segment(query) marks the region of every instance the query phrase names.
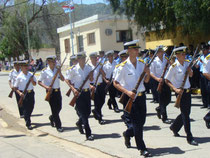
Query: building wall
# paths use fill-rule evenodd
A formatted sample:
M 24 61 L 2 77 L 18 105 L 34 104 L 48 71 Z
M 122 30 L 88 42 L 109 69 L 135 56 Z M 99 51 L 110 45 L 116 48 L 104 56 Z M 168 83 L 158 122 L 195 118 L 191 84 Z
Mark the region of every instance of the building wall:
M 176 30 L 176 35 L 172 34 L 171 32 L 167 33 L 162 33 L 161 31 L 162 35 L 160 36 L 158 36 L 156 32 L 148 32 L 146 36 L 146 47 L 147 49 L 151 48 L 152 49 L 156 48 L 156 46 L 161 45 L 169 46 L 170 45 L 174 45 L 178 46 L 180 43 L 184 43 L 184 45 L 189 46 L 190 44 L 194 45 L 195 48 L 196 46 L 196 45 L 201 43 L 202 42 L 208 42 L 210 38 L 210 35 L 203 35 L 199 34 L 192 36 L 188 35 L 184 36 L 181 34 L 181 30 L 179 29 Z
M 134 25 L 130 25 L 128 21 L 129 20 L 121 20 L 117 19 L 119 20 L 112 20 L 100 21 L 100 30 L 102 50 L 106 51 L 111 50 L 116 50 L 120 51 L 123 50 L 123 42 L 117 42 L 116 35 L 116 31 L 123 30 L 128 30 L 130 26 L 132 30 L 132 36 L 133 40 L 138 39 L 140 39 L 140 45 L 142 48 L 143 50 L 146 46 L 145 43 L 144 38 L 139 32 L 137 35 L 137 27 Z M 112 35 L 108 36 L 105 34 L 105 30 L 107 29 L 111 29 L 112 31 Z

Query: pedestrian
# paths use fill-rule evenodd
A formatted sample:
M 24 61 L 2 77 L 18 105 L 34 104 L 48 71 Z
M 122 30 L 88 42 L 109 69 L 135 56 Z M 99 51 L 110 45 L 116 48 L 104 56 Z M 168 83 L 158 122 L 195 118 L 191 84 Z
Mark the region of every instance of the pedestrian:
M 50 98 L 49 102 L 52 114 L 49 117 L 50 123 L 52 127 L 56 127 L 57 131 L 59 132 L 63 132 L 62 124 L 60 118 L 59 114 L 62 108 L 62 98 L 60 88 L 60 80 L 63 81 L 64 81 L 64 77 L 60 69 L 56 67 L 56 56 L 52 55 L 53 56 L 48 56 L 47 59 L 48 67 L 43 69 L 38 80 L 38 84 L 42 87 L 46 89 L 46 92 L 52 91 L 51 95 L 50 93 Z M 55 81 L 51 88 L 50 86 L 58 70 L 59 72 L 59 73 L 55 79 Z
M 148 82 L 150 78 L 150 72 L 148 67 L 146 67 L 143 60 L 137 60 L 137 58 L 139 50 L 139 40 L 133 40 L 135 41 L 128 42 L 124 44 L 126 50 L 127 48 L 129 56 L 128 59 L 124 62 L 122 63 L 116 76 L 114 82 L 115 87 L 123 93 L 126 94 L 126 98 L 124 101 L 124 105 L 126 105 L 130 97 L 134 100 L 130 114 L 131 123 L 127 130 L 123 133 L 124 138 L 126 147 L 129 148 L 131 147 L 130 140 L 130 138 L 134 136 L 136 141 L 137 149 L 140 150 L 140 154 L 146 157 L 152 156 L 151 155 L 151 154 L 146 147 L 146 146 L 143 139 L 143 127 L 145 123 L 146 119 L 146 97 L 145 92 L 144 94 L 145 88 L 143 82 Z M 135 86 L 138 81 L 140 76 L 144 71 L 146 73 L 146 77 L 142 81 L 136 93 L 132 92 L 132 91 L 135 87 Z M 125 82 L 123 86 L 121 85 L 122 81 Z
M 94 136 L 93 136 L 90 128 L 88 119 L 90 115 L 91 111 L 91 107 L 90 88 L 90 82 L 93 81 L 93 73 L 91 73 L 92 69 L 90 65 L 86 64 L 86 52 L 79 52 L 77 55 L 78 64 L 72 67 L 72 68 L 69 74 L 66 78 L 73 84 L 70 84 L 72 90 L 74 94 L 74 95 L 78 96 L 78 97 L 76 101 L 76 110 L 79 114 L 79 118 L 78 122 L 80 123 L 80 128 L 83 123 L 85 129 L 86 139 L 91 141 L 94 140 Z M 85 83 L 81 92 L 80 95 L 78 90 L 83 83 L 85 79 L 88 75 L 90 75 L 89 79 Z
M 156 109 L 158 118 L 161 119 L 163 123 L 170 124 L 171 122 L 172 121 L 168 120 L 166 106 L 170 103 L 171 99 L 171 91 L 169 87 L 165 83 L 163 79 L 164 78 L 161 78 L 162 75 L 164 70 L 167 63 L 168 62 L 169 62 L 167 57 L 166 56 L 165 52 L 167 48 L 163 46 L 159 46 L 159 47 L 155 49 L 158 49 L 157 55 L 154 60 L 151 64 L 150 69 L 150 75 L 153 80 L 155 86 L 154 89 L 158 94 L 159 105 Z M 163 83 L 161 92 L 158 92 L 157 89 L 159 84 L 160 84 Z
M 113 107 L 113 108 L 116 113 L 120 112 L 118 106 L 118 105 L 115 98 L 117 93 L 117 91 L 115 87 L 114 88 L 112 80 L 113 78 L 113 73 L 114 69 L 117 64 L 113 57 L 114 52 L 115 51 L 111 50 L 105 53 L 105 54 L 108 60 L 104 65 L 103 67 L 103 71 L 104 71 L 106 75 L 103 79 L 105 81 L 106 85 L 106 90 L 105 88 L 106 92 L 108 89 L 109 94 L 108 105 L 109 109 L 112 109 L 112 105 Z
M 15 91 L 14 83 L 15 84 L 17 77 L 20 73 L 21 71 L 19 63 L 19 61 L 15 61 L 13 62 L 14 64 L 14 70 L 13 68 L 9 74 L 9 85 L 11 89 L 11 90 L 15 92 L 16 100 L 18 107 L 20 118 L 24 118 L 23 111 L 23 107 L 20 107 L 18 104 L 20 98 L 19 94 Z
M 21 68 L 21 72 L 20 73 L 17 77 L 14 86 L 17 93 L 18 93 L 20 97 L 24 97 L 22 105 L 23 109 L 23 113 L 26 124 L 26 128 L 27 126 L 28 130 L 32 130 L 33 128 L 31 125 L 31 118 L 30 118 L 34 108 L 35 100 L 34 96 L 35 94 L 34 90 L 33 90 L 36 85 L 36 79 L 34 76 L 32 77 L 33 74 L 30 72 L 29 71 L 29 62 L 27 61 L 21 61 L 20 64 Z M 29 80 L 30 80 L 30 83 L 27 89 L 27 93 L 25 94 L 23 93 Z
M 181 114 L 179 114 L 170 127 L 170 128 L 176 137 L 180 136 L 178 132 L 184 124 L 184 128 L 187 135 L 187 142 L 191 145 L 198 145 L 198 144 L 194 139 L 191 132 L 190 118 L 191 104 L 191 99 L 190 86 L 189 77 L 192 77 L 193 73 L 192 69 L 189 66 L 189 61 L 185 61 L 186 50 L 186 46 L 182 46 L 175 49 L 174 49 L 177 59 L 174 64 L 171 65 L 165 77 L 165 81 L 168 86 L 175 91 L 175 95 L 178 96 L 178 94 L 182 94 L 181 100 L 180 103 L 180 108 Z M 182 84 L 185 74 L 186 71 L 188 71 L 189 75 L 184 86 L 184 90 L 180 88 Z

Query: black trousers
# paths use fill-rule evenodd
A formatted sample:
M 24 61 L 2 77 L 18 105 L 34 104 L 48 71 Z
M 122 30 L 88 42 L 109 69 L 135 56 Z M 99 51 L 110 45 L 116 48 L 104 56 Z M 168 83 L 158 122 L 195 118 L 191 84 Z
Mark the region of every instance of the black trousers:
M 191 94 L 189 91 L 187 94 L 185 89 L 184 92 L 183 92 L 180 104 L 181 105 L 180 108 L 181 114 L 177 116 L 177 117 L 171 126 L 174 131 L 177 132 L 181 129 L 184 124 L 184 128 L 187 135 L 187 140 L 190 141 L 192 140 L 192 136 L 190 122 L 191 103 Z M 177 94 L 176 95 L 177 97 Z
M 91 104 L 90 95 L 90 91 L 84 92 L 83 90 L 80 95 L 77 99 L 76 103 L 76 107 L 75 107 L 79 117 L 79 121 L 77 122 L 82 122 L 82 125 L 83 123 L 85 129 L 86 137 L 89 137 L 91 134 L 91 130 L 90 128 L 88 119 L 90 115 L 91 111 Z
M 23 105 L 22 107 L 18 106 L 18 108 L 20 116 L 24 115 L 23 114 Z M 20 98 L 20 97 L 18 93 L 16 91 L 15 93 L 17 104 L 17 106 Z
M 207 89 L 208 85 L 208 80 L 204 77 L 206 76 L 203 76 L 202 72 L 200 75 L 200 82 L 201 92 L 202 98 L 203 106 L 208 107 L 209 106 L 210 108 L 210 97 L 208 93 L 208 87 Z
M 110 97 L 108 101 L 108 105 L 111 106 L 112 104 L 114 108 L 118 108 L 118 106 L 115 98 L 117 93 L 117 90 L 114 86 L 112 82 L 111 85 L 110 85 L 108 90 L 109 92 L 109 97 Z
M 204 119 L 208 122 L 210 122 L 210 110 L 204 117 Z M 210 81 L 208 81 L 207 92 L 208 90 L 208 95 L 210 95 Z
M 164 82 L 163 86 L 162 87 L 162 91 L 158 94 L 159 102 L 159 107 L 156 108 L 156 110 L 159 110 L 161 114 L 162 118 L 163 121 L 167 119 L 167 112 L 166 108 L 167 106 L 171 101 L 171 91 L 168 85 Z
M 95 111 L 97 116 L 99 120 L 102 120 L 102 108 L 105 102 L 105 94 L 106 96 L 105 91 L 105 86 L 107 86 L 103 83 L 102 83 L 96 87 L 95 95 L 94 100 L 95 109 L 93 110 Z
M 34 95 L 35 94 L 33 90 L 32 92 L 26 94 L 26 95 L 23 101 L 23 105 L 22 103 L 24 117 L 26 124 L 27 127 L 31 125 L 31 120 L 30 118 L 33 111 L 35 102 Z
M 143 138 L 143 127 L 145 123 L 146 119 L 146 96 L 144 93 L 142 96 L 138 96 L 135 100 L 132 106 L 131 112 L 129 116 L 130 116 L 131 123 L 127 124 L 128 128 L 125 132 L 125 135 L 129 137 L 135 137 L 135 140 L 137 147 L 138 150 L 145 150 L 146 148 Z
M 51 121 L 52 119 L 53 121 L 54 122 L 57 129 L 60 128 L 61 128 L 61 121 L 59 115 L 60 112 L 62 108 L 62 98 L 60 90 L 57 91 L 53 90 L 51 94 L 49 103 L 51 108 L 52 115 L 50 117 Z
M 152 78 L 150 78 L 151 89 L 153 97 L 153 101 L 159 102 L 158 91 L 157 93 L 158 82 Z

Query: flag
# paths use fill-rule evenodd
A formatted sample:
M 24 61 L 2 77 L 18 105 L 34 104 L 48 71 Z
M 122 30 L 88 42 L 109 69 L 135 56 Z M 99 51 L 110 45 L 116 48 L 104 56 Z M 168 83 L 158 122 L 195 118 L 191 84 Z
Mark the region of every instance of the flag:
M 61 7 L 63 8 L 65 13 L 72 12 L 74 10 L 74 6 L 72 5 L 69 6 L 65 5 Z

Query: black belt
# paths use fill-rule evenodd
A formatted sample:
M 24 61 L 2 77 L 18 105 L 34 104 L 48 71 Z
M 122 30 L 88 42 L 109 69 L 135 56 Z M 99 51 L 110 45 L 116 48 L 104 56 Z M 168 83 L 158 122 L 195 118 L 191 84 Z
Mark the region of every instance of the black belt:
M 59 92 L 60 90 L 60 88 L 57 88 L 53 89 L 53 92 Z
M 185 94 L 186 93 L 189 93 L 191 89 L 190 88 L 188 89 L 184 89 Z
M 33 89 L 31 90 L 27 90 L 27 93 L 31 93 L 34 92 Z M 20 92 L 23 92 L 21 89 Z

